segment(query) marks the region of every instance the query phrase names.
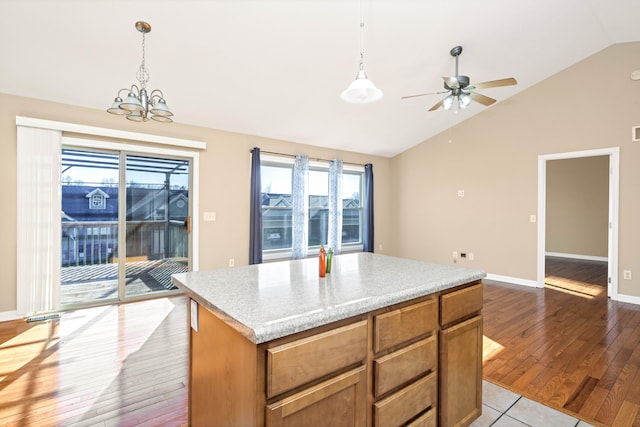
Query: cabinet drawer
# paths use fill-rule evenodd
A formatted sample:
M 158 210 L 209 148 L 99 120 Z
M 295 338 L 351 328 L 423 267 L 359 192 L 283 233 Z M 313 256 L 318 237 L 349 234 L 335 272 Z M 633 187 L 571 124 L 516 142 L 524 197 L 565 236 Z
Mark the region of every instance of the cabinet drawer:
M 440 325 L 446 325 L 473 314 L 481 311 L 483 303 L 483 297 L 482 284 L 475 285 L 453 292 L 444 295 L 440 297 L 441 309 L 440 307 L 441 318 Z
M 437 344 L 437 338 L 435 335 L 423 340 L 378 359 L 374 360 L 374 394 L 377 397 L 427 372 L 437 370 L 437 357 L 438 353 Z
M 302 426 L 353 427 L 365 427 L 367 419 L 366 400 L 366 388 L 367 376 L 365 367 L 360 367 L 320 383 L 266 407 L 265 422 L 266 427 Z
M 437 427 L 437 411 L 435 407 L 429 410 L 424 414 L 419 417 L 410 423 L 405 426 L 407 427 Z
M 366 358 L 367 352 L 367 322 L 364 320 L 359 322 L 278 346 L 267 350 L 267 397 L 270 398 L 341 369 L 358 363 Z
M 374 352 L 378 352 L 426 334 L 437 328 L 437 315 L 438 309 L 436 299 L 426 301 L 378 315 L 374 317 Z
M 437 408 L 437 379 L 436 372 L 434 372 L 423 378 L 422 378 L 388 397 L 374 404 L 374 424 L 376 427 L 397 426 L 402 425 L 412 418 L 429 408 Z

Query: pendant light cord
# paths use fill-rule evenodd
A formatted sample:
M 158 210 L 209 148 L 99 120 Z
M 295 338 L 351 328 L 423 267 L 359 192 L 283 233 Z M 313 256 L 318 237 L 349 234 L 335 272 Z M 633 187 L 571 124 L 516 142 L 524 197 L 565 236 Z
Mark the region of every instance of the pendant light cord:
M 363 40 L 364 24 L 364 20 L 362 4 L 362 0 L 360 0 L 359 3 L 360 25 L 360 58 L 361 64 L 364 60 L 364 55 Z

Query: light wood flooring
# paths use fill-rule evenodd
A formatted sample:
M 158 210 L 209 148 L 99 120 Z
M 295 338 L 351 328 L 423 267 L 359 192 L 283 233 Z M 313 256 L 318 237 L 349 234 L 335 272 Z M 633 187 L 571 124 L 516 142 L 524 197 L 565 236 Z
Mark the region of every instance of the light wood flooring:
M 187 422 L 187 332 L 186 299 L 183 295 L 113 306 L 105 306 L 64 313 L 61 319 L 27 323 L 20 321 L 0 323 L 0 426 L 184 426 Z M 536 289 L 485 280 L 484 309 L 484 379 L 595 424 L 622 426 L 640 426 L 640 306 L 609 301 L 606 295 L 606 266 L 602 277 L 602 265 L 556 263 L 547 266 L 549 287 Z
M 186 299 L 183 295 L 126 304 L 91 308 L 64 313 L 60 319 L 28 323 L 23 321 L 0 322 L 0 426 L 182 426 L 187 424 L 187 328 Z

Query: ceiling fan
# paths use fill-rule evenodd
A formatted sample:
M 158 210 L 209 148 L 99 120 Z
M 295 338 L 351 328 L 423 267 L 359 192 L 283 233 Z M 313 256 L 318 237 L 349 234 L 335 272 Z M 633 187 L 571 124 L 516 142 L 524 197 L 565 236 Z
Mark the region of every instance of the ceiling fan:
M 465 108 L 470 104 L 471 100 L 478 102 L 486 106 L 493 104 L 497 100 L 473 91 L 476 89 L 483 89 L 504 86 L 516 85 L 517 81 L 513 78 L 508 78 L 484 82 L 471 85 L 469 76 L 458 75 L 458 58 L 462 51 L 462 46 L 456 46 L 450 50 L 450 55 L 455 57 L 455 75 L 450 77 L 443 77 L 445 91 L 412 95 L 401 97 L 404 99 L 423 96 L 427 95 L 449 93 L 450 94 L 431 107 L 428 111 L 434 111 L 442 106 L 446 110 L 450 110 L 454 105 L 460 108 Z

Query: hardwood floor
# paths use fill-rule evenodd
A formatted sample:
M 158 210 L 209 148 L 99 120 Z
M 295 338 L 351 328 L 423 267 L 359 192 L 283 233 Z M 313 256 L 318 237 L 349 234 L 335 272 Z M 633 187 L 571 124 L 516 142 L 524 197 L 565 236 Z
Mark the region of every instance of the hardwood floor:
M 181 426 L 187 424 L 187 330 L 186 299 L 183 295 L 114 306 L 105 306 L 64 313 L 60 319 L 28 323 L 21 321 L 0 323 L 0 426 Z
M 64 313 L 61 319 L 29 323 L 21 321 L 0 323 L 0 426 L 183 426 L 187 424 L 187 340 L 186 299 L 182 296 L 165 298 L 114 306 L 105 306 Z M 549 285 L 543 290 L 485 280 L 484 306 L 484 379 L 597 425 L 640 426 L 640 306 L 610 301 L 606 295 L 606 265 L 589 263 L 555 263 L 551 260 L 547 268 Z
M 484 306 L 484 379 L 549 406 L 562 410 L 593 424 L 621 426 L 640 426 L 640 306 L 612 301 L 606 295 L 606 263 L 575 261 L 568 262 L 551 258 L 547 264 L 547 286 L 543 289 L 528 288 L 489 281 L 485 281 Z

